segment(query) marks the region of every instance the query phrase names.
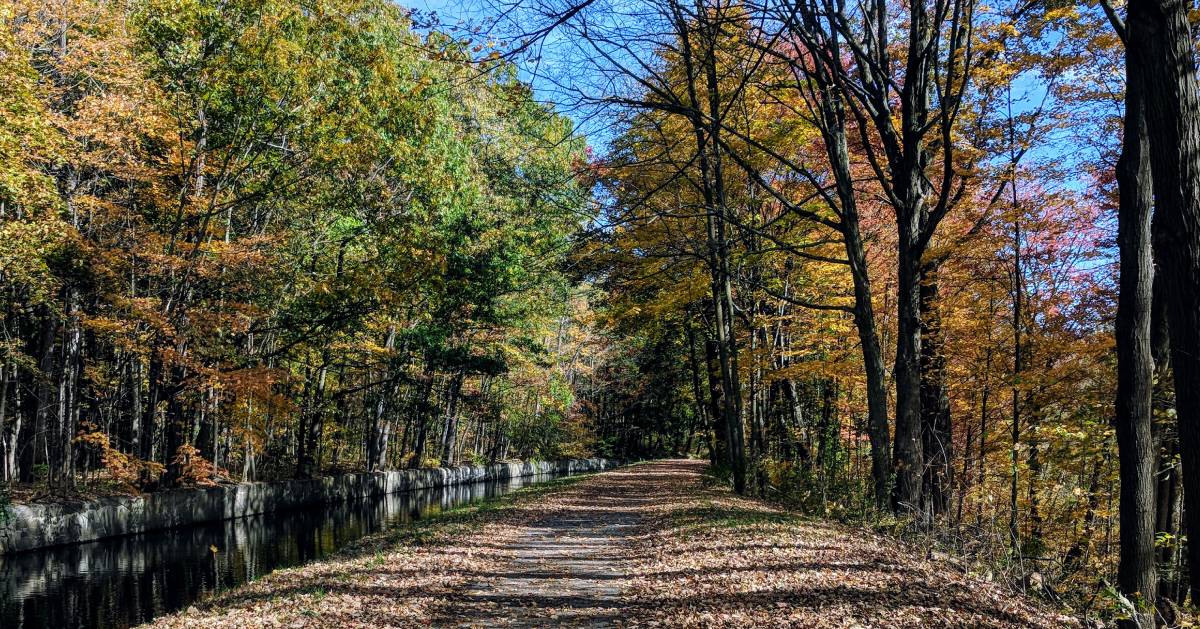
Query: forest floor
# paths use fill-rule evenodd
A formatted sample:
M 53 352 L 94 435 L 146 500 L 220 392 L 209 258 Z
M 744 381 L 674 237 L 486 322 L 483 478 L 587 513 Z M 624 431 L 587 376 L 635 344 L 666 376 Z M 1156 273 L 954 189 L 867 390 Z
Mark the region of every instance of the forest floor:
M 1001 587 L 924 558 L 926 553 L 859 529 L 802 518 L 760 501 L 742 498 L 703 482 L 703 461 L 659 461 L 531 488 L 492 503 L 470 506 L 435 519 L 372 537 L 333 559 L 278 572 L 151 624 L 157 627 L 338 627 L 443 626 L 453 627 L 610 626 L 973 627 L 1065 627 L 1079 624 Z

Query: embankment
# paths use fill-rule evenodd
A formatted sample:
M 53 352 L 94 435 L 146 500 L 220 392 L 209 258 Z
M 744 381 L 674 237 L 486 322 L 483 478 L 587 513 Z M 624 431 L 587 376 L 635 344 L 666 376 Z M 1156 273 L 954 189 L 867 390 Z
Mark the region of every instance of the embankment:
M 606 470 L 616 466 L 617 462 L 605 459 L 570 459 L 566 460 L 421 469 L 349 474 L 314 479 L 232 484 L 206 488 L 169 490 L 128 497 L 108 497 L 86 502 L 8 506 L 0 523 L 0 554 L 86 541 L 291 509 L 310 505 L 434 487 L 546 474 L 558 475 Z

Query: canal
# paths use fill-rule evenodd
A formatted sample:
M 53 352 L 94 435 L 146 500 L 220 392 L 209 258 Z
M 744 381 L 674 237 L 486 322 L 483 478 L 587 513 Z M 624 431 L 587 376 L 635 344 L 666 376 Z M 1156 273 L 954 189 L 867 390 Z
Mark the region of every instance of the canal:
M 280 568 L 301 565 L 330 555 L 347 544 L 372 533 L 435 515 L 451 507 L 503 495 L 523 486 L 548 480 L 555 476 L 544 475 L 404 492 L 179 528 L 0 556 L 0 629 L 118 629 L 143 623 L 157 616 L 184 608 L 207 595 L 253 580 Z

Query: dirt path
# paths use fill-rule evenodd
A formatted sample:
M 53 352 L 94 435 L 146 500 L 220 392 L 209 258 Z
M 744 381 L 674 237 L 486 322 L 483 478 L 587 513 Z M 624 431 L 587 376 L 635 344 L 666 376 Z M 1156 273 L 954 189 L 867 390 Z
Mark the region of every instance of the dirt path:
M 599 483 L 588 483 L 547 500 L 545 513 L 530 524 L 508 548 L 511 558 L 492 575 L 472 583 L 461 597 L 454 597 L 440 616 L 438 624 L 497 627 L 582 626 L 604 627 L 617 625 L 627 611 L 621 594 L 628 588 L 634 565 L 627 556 L 632 537 L 643 522 L 642 511 L 652 501 L 652 479 L 633 470 L 614 472 Z
M 975 579 L 920 552 L 859 529 L 811 520 L 703 483 L 703 462 L 663 461 L 617 469 L 559 487 L 540 489 L 476 512 L 450 516 L 376 538 L 344 557 L 276 573 L 191 610 L 155 621 L 161 627 L 244 629 L 248 627 L 554 627 L 559 626 L 748 627 L 1077 627 L 1075 619 L 1053 613 L 995 584 Z
M 1047 612 L 993 584 L 976 581 L 894 543 L 856 529 L 802 519 L 759 501 L 732 496 L 727 490 L 704 487 L 702 461 L 661 461 L 610 472 L 540 501 L 541 513 L 508 547 L 510 560 L 496 567 L 494 575 L 473 582 L 461 597 L 452 597 L 436 624 L 466 627 L 627 626 L 957 627 L 1063 627 L 1075 621 Z
M 608 522 L 590 514 L 581 514 L 575 517 L 554 517 L 534 524 L 508 547 L 514 554 L 509 564 L 497 568 L 496 575 L 472 583 L 463 595 L 452 600 L 449 610 L 441 615 L 443 621 L 461 626 L 505 626 L 518 627 L 543 626 L 547 623 L 598 626 L 611 626 L 620 614 L 621 594 L 631 567 L 621 558 L 622 540 L 630 522 Z

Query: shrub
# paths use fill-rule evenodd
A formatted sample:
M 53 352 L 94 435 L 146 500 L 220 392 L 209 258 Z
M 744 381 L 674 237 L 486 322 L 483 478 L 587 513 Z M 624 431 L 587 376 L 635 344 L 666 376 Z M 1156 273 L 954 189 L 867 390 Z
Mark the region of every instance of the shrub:
M 173 460 L 173 464 L 179 469 L 179 476 L 177 481 L 180 486 L 199 486 L 210 487 L 216 485 L 217 468 L 200 454 L 199 450 L 190 444 L 184 444 L 179 447 Z
M 133 491 L 143 491 L 155 485 L 164 471 L 164 466 L 156 462 L 142 460 L 132 455 L 123 453 L 112 446 L 109 437 L 90 422 L 84 422 L 74 441 L 85 450 L 97 454 L 102 465 L 114 481 Z

